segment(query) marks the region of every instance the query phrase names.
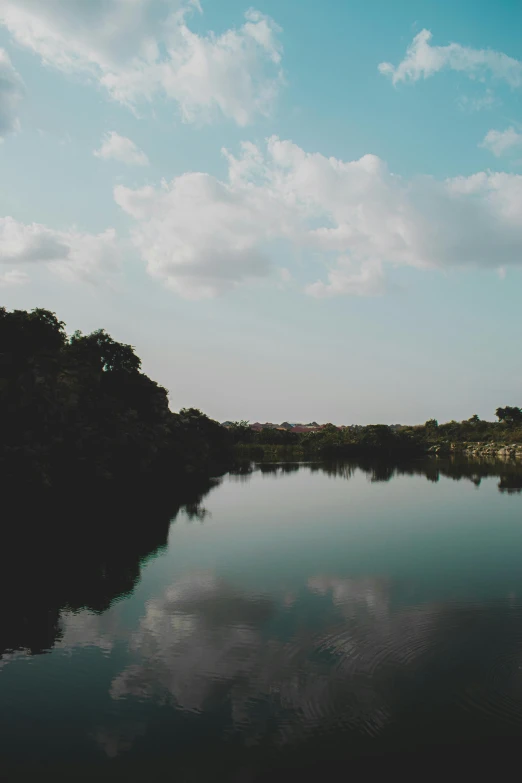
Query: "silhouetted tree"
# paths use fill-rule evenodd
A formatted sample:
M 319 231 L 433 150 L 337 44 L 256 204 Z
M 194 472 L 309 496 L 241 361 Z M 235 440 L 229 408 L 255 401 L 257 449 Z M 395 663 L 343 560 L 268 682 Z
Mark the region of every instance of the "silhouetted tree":
M 499 420 L 499 421 L 504 423 L 508 425 L 513 425 L 522 423 L 522 410 L 518 407 L 505 406 L 507 407 L 500 407 L 496 409 L 495 413 Z
M 132 476 L 175 475 L 180 471 L 205 472 L 222 457 L 226 456 L 230 443 L 228 431 L 196 409 L 185 409 L 178 414 L 169 411 L 168 391 L 141 372 L 141 362 L 131 345 L 117 342 L 103 328 L 86 335 L 77 331 L 68 340 L 63 324 L 54 313 L 41 309 L 9 312 L 0 307 L 0 459 L 4 480 L 16 478 L 26 486 L 57 487 L 72 482 L 84 486 L 94 481 L 117 479 L 130 481 Z

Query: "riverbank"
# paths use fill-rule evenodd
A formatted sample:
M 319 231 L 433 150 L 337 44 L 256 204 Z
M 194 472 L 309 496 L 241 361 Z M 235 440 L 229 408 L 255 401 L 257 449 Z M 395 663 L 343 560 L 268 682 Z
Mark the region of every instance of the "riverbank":
M 263 444 L 239 444 L 234 447 L 234 454 L 237 460 L 270 461 L 322 460 L 364 458 L 373 458 L 420 457 L 426 455 L 426 448 L 422 446 L 401 446 L 382 444 L 376 446 L 357 443 L 348 443 L 346 444 L 312 444 L 285 445 Z
M 454 454 L 461 454 L 470 457 L 482 458 L 515 459 L 522 459 L 522 443 L 501 443 L 489 442 L 485 443 L 473 442 L 463 442 L 459 443 L 435 444 L 429 447 L 426 452 L 428 455 L 443 456 Z
M 365 457 L 380 458 L 409 457 L 413 458 L 424 457 L 438 457 L 460 455 L 471 458 L 518 459 L 522 460 L 522 443 L 484 442 L 464 442 L 442 443 L 418 443 L 408 447 L 401 446 L 397 448 L 394 444 L 386 446 L 381 445 L 371 446 L 358 443 L 337 445 L 333 444 L 319 445 L 315 448 L 307 447 L 303 444 L 293 445 L 257 444 L 237 444 L 234 449 L 234 455 L 239 460 L 263 460 L 272 461 L 323 459 L 339 459 Z

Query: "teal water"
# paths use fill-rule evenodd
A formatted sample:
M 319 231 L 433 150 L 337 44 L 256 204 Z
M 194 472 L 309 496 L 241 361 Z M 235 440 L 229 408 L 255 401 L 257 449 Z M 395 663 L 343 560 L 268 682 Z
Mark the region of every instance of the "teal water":
M 216 480 L 205 496 L 174 513 L 158 512 L 153 499 L 128 520 L 124 514 L 110 538 L 103 524 L 94 535 L 88 522 L 71 507 L 66 536 L 33 540 L 31 525 L 16 546 L 3 552 L 0 634 L 0 767 L 6 780 L 32 779 L 43 771 L 53 780 L 242 780 L 302 779 L 304 769 L 349 770 L 351 765 L 410 758 L 425 760 L 459 752 L 475 759 L 478 753 L 515 750 L 522 724 L 522 470 L 516 466 L 435 462 L 410 464 L 264 465 Z

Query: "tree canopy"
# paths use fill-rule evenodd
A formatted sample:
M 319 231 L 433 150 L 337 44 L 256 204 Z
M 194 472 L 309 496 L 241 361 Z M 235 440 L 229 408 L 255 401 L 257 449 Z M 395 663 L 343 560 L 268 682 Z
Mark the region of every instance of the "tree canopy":
M 65 482 L 76 482 L 85 486 L 88 482 L 170 473 L 172 478 L 186 471 L 208 471 L 210 465 L 225 456 L 231 440 L 226 429 L 196 409 L 184 409 L 177 414 L 170 411 L 167 391 L 141 371 L 141 361 L 132 346 L 115 340 L 102 328 L 84 336 L 79 330 L 68 336 L 63 322 L 52 312 L 41 308 L 30 311 L 0 309 L 0 458 L 4 476 L 42 486 L 59 487 Z
M 507 406 L 497 408 L 495 414 L 498 417 L 499 421 L 509 425 L 513 425 L 522 423 L 522 409 L 518 407 Z

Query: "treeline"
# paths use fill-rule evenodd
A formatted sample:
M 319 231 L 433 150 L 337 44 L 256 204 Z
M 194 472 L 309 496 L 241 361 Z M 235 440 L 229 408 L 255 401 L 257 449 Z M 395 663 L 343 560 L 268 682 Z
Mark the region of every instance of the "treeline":
M 249 454 L 254 458 L 277 453 L 292 452 L 328 458 L 335 456 L 353 456 L 377 452 L 382 455 L 423 453 L 425 446 L 418 434 L 407 428 L 398 430 L 385 425 L 372 425 L 354 428 L 338 428 L 331 424 L 327 424 L 319 430 L 305 433 L 295 433 L 290 430 L 282 430 L 267 428 L 257 431 L 250 428 L 247 422 L 238 422 L 229 427 L 229 431 L 239 453 L 244 452 Z
M 230 452 L 231 436 L 224 427 L 193 408 L 174 413 L 169 409 L 167 391 L 141 371 L 141 363 L 132 346 L 117 342 L 102 329 L 86 335 L 78 331 L 69 336 L 55 314 L 45 309 L 7 311 L 0 307 L 0 463 L 4 487 L 22 484 L 24 488 L 92 487 L 122 480 L 132 489 L 134 479 L 183 483 L 185 474 L 209 474 Z
M 522 443 L 522 409 L 514 407 L 497 408 L 497 422 L 482 421 L 476 415 L 465 421 L 440 424 L 433 419 L 420 426 L 398 426 L 374 425 L 339 428 L 329 424 L 316 431 L 301 433 L 270 428 L 254 431 L 245 420 L 226 428 L 192 407 L 175 413 L 169 409 L 167 390 L 142 373 L 140 360 L 131 345 L 116 342 L 103 328 L 86 335 L 78 331 L 69 336 L 55 314 L 45 309 L 7 311 L 0 307 L 0 463 L 2 487 L 38 489 L 72 487 L 83 489 L 124 482 L 129 493 L 137 489 L 145 480 L 166 485 L 184 484 L 188 475 L 203 476 L 220 470 L 236 456 L 261 457 L 290 452 L 322 457 L 338 456 L 422 454 L 434 446 L 462 442 L 487 442 Z
M 440 424 L 433 418 L 422 425 L 405 426 L 371 425 L 365 426 L 337 427 L 332 424 L 327 424 L 319 430 L 302 433 L 296 433 L 286 429 L 264 428 L 260 430 L 253 430 L 247 421 L 234 422 L 229 428 L 232 439 L 238 448 L 259 455 L 276 451 L 293 451 L 322 456 L 349 456 L 363 454 L 420 454 L 428 452 L 432 447 L 463 443 L 502 443 L 511 444 L 522 443 L 522 408 L 507 406 L 496 410 L 497 422 L 482 420 L 476 414 L 461 422 L 453 421 Z

